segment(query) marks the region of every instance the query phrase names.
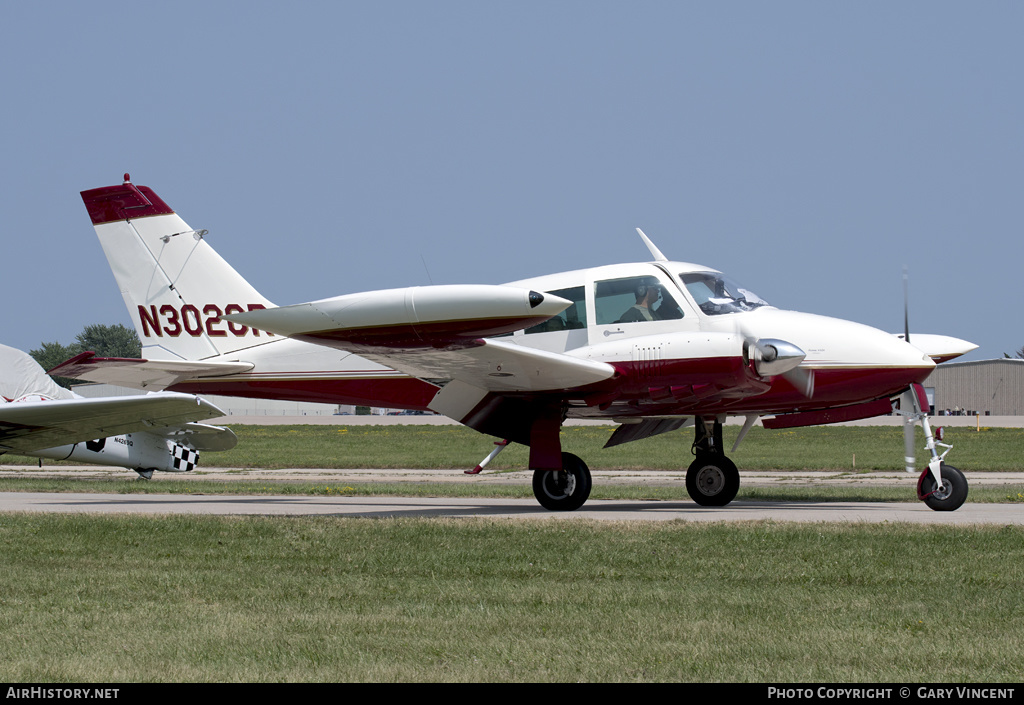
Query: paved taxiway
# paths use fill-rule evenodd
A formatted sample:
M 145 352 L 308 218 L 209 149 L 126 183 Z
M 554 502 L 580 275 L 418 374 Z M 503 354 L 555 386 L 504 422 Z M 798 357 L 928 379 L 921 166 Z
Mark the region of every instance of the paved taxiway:
M 186 495 L 127 495 L 88 493 L 0 493 L 0 512 L 34 512 L 167 515 L 174 514 L 297 516 L 504 518 L 537 519 L 580 519 L 634 521 L 739 521 L 903 523 L 953 525 L 977 524 L 1024 525 L 1024 504 L 966 504 L 955 512 L 934 512 L 921 503 L 791 502 L 761 502 L 737 501 L 724 508 L 708 508 L 686 501 L 591 500 L 581 509 L 570 513 L 551 513 L 538 506 L 534 500 L 516 499 L 440 498 Z
M 367 497 L 344 496 L 202 495 L 193 490 L 192 494 L 140 494 L 0 492 L 0 512 L 126 513 L 149 514 L 264 515 L 272 516 L 305 515 L 379 517 L 453 517 L 651 521 L 679 520 L 700 521 L 891 522 L 948 525 L 981 524 L 1024 525 L 1024 504 L 974 504 L 969 502 L 955 512 L 935 512 L 919 502 L 893 503 L 849 502 L 776 502 L 736 501 L 724 508 L 701 507 L 689 500 L 655 501 L 590 499 L 582 509 L 568 513 L 554 513 L 543 509 L 532 499 Z M 469 476 L 458 470 L 363 470 L 329 469 L 251 470 L 226 468 L 205 468 L 192 474 L 156 474 L 151 490 L 161 483 L 244 480 L 253 481 L 267 480 L 322 484 L 341 492 L 347 483 L 389 482 L 428 482 L 530 484 L 532 475 L 529 471 Z M 892 485 L 905 488 L 908 498 L 915 495 L 916 477 L 905 473 L 799 472 L 750 471 L 741 475 L 744 486 L 854 485 Z M 654 486 L 684 485 L 685 472 L 593 470 L 595 484 L 626 484 Z M 135 476 L 124 469 L 90 467 L 34 469 L 9 467 L 0 470 L 0 476 L 127 478 Z M 973 487 L 985 484 L 1019 488 L 1024 486 L 1024 473 L 974 473 L 967 476 Z

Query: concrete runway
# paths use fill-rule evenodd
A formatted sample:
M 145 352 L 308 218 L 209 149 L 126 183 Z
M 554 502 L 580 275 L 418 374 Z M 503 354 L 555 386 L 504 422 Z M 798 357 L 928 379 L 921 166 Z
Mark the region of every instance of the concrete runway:
M 307 515 L 379 517 L 456 517 L 578 520 L 657 521 L 733 521 L 909 523 L 947 525 L 983 524 L 1024 525 L 1024 504 L 966 504 L 955 512 L 935 512 L 921 503 L 804 502 L 770 502 L 736 501 L 724 508 L 702 507 L 691 501 L 589 500 L 581 510 L 566 513 L 548 512 L 531 499 L 428 498 L 325 496 L 266 496 L 154 494 L 38 493 L 0 492 L 0 512 L 134 513 L 145 514 L 267 515 L 272 516 Z M 528 471 L 470 476 L 458 470 L 359 470 L 343 469 L 243 470 L 228 468 L 205 468 L 192 474 L 157 473 L 152 484 L 212 480 L 265 480 L 321 483 L 340 490 L 347 483 L 390 482 L 431 482 L 517 484 L 530 485 L 532 474 Z M 905 473 L 795 472 L 743 472 L 743 486 L 870 485 L 884 484 L 905 488 L 908 497 L 914 497 L 917 477 Z M 685 472 L 641 471 L 593 471 L 594 484 L 628 484 L 652 486 L 684 485 Z M 135 477 L 123 469 L 95 467 L 37 469 L 8 467 L 0 471 L 0 476 Z M 990 485 L 1024 486 L 1024 473 L 968 473 L 971 486 Z
M 769 520 L 777 522 L 902 523 L 948 525 L 990 524 L 1001 525 L 1024 525 L 1024 504 L 966 504 L 955 512 L 934 512 L 921 503 L 792 502 L 788 503 L 736 501 L 724 508 L 701 507 L 690 501 L 591 500 L 579 511 L 564 513 L 548 512 L 531 499 L 314 497 L 304 496 L 151 495 L 130 495 L 87 493 L 0 493 L 0 512 L 38 512 L 165 515 L 176 514 L 296 516 L 503 518 L 555 520 L 683 521 L 752 521 Z

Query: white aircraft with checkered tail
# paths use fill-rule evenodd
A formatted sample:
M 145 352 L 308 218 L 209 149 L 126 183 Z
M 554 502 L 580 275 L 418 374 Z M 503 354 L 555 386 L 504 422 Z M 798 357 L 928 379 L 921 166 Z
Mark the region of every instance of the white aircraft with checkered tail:
M 218 407 L 193 395 L 171 392 L 132 396 L 84 398 L 56 384 L 28 354 L 0 344 L 0 454 L 9 453 L 56 460 L 69 460 L 91 464 L 127 467 L 148 480 L 154 471 L 187 472 L 197 466 L 200 450 L 229 450 L 238 441 L 230 429 L 196 422 L 225 415 Z
M 59 369 L 59 374 L 154 389 L 435 411 L 499 439 L 529 446 L 535 496 L 546 509 L 571 511 L 583 505 L 591 490 L 591 474 L 583 460 L 561 449 L 560 429 L 566 418 L 604 419 L 619 424 L 606 445 L 616 445 L 691 426 L 695 429 L 686 484 L 690 496 L 700 505 L 725 506 L 737 495 L 740 474 L 722 446 L 722 425 L 729 415 L 746 419 L 739 439 L 762 417 L 764 426 L 779 429 L 888 415 L 904 390 L 917 389 L 937 363 L 974 350 L 974 345 L 952 337 L 914 335 L 913 345 L 897 336 L 849 321 L 778 309 L 709 267 L 669 260 L 640 232 L 655 260 L 565 272 L 502 285 L 427 286 L 357 293 L 277 308 L 209 247 L 206 231 L 193 229 L 148 187 L 134 185 L 126 173 L 124 183 L 82 192 L 82 197 L 143 344 L 142 360 L 80 359 Z M 938 459 L 921 477 L 919 496 L 935 509 L 956 509 L 964 500 L 968 488 L 962 473 Z

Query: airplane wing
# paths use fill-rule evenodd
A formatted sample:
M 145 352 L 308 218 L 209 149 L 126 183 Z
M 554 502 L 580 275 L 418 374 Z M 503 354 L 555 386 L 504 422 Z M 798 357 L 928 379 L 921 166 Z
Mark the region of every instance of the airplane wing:
M 608 379 L 615 374 L 615 368 L 608 364 L 520 346 L 494 336 L 544 322 L 571 304 L 557 296 L 506 286 L 469 285 L 424 287 L 363 293 L 284 307 L 261 309 L 221 316 L 228 320 L 301 340 L 353 352 L 365 358 L 419 378 L 446 382 L 455 380 L 487 392 L 535 392 L 567 389 Z
M 254 365 L 246 362 L 221 362 L 108 358 L 96 357 L 94 352 L 83 352 L 48 371 L 48 374 L 95 382 L 111 384 L 151 391 L 161 391 L 183 380 L 240 373 L 253 369 Z
M 388 353 L 361 353 L 364 357 L 417 377 L 445 381 L 457 380 L 491 392 L 537 392 L 572 388 L 602 381 L 615 375 L 615 368 L 608 364 L 576 358 L 563 354 L 528 348 L 498 339 L 478 339 L 469 347 L 458 349 L 435 349 L 405 350 Z
M 7 451 L 31 451 L 139 431 L 147 431 L 185 424 L 190 422 L 225 415 L 222 410 L 205 400 L 191 395 L 168 392 L 143 396 L 35 401 L 0 404 L 0 449 Z
M 543 322 L 570 306 L 570 302 L 555 296 L 513 287 L 477 286 L 437 286 L 351 295 L 287 307 L 262 309 L 222 316 L 228 320 L 305 341 L 346 350 L 415 377 L 444 384 L 427 407 L 478 430 L 520 442 L 528 442 L 534 411 L 530 397 L 600 382 L 616 375 L 616 369 L 610 364 L 520 346 L 496 336 Z

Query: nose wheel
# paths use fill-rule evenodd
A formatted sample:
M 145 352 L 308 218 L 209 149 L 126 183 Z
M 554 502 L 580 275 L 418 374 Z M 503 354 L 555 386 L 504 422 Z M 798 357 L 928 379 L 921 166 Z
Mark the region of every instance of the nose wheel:
M 968 493 L 968 481 L 960 470 L 943 462 L 952 446 L 941 442 L 941 434 L 933 434 L 926 410 L 927 398 L 923 387 L 916 383 L 903 393 L 899 407 L 894 404 L 894 411 L 904 417 L 904 429 L 906 468 L 908 472 L 914 472 L 915 453 L 914 449 L 915 423 L 920 423 L 926 440 L 925 448 L 931 456 L 928 468 L 919 476 L 917 496 L 930 508 L 937 511 L 954 511 L 965 503 Z
M 937 484 L 933 474 L 930 469 L 925 470 L 920 476 L 918 484 L 918 496 L 930 508 L 937 511 L 953 511 L 959 508 L 966 500 L 968 493 L 968 483 L 962 472 L 953 466 L 942 463 L 940 467 L 941 484 Z

